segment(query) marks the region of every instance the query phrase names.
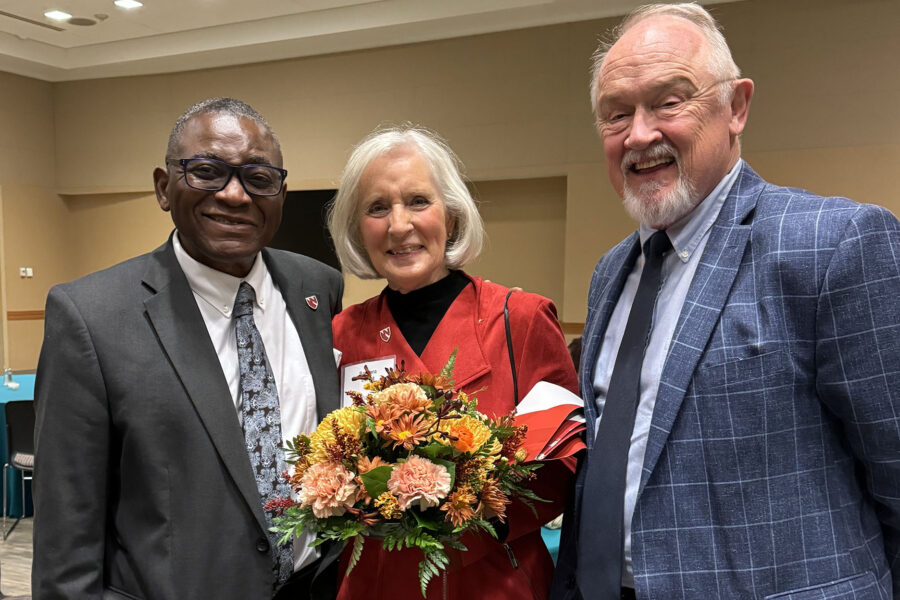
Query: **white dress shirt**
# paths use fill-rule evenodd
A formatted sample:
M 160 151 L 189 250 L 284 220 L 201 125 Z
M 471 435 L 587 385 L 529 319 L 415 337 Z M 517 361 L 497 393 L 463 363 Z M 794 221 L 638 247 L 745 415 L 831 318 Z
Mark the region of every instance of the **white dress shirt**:
M 691 283 L 713 226 L 744 161 L 740 160 L 704 200 L 688 216 L 665 230 L 675 251 L 665 256 L 662 268 L 662 281 L 658 297 L 666 300 L 655 305 L 650 337 L 641 370 L 640 395 L 630 445 L 624 494 L 624 553 L 623 586 L 634 587 L 631 553 L 631 522 L 634 514 L 646 447 L 657 393 L 668 350 Z M 598 411 L 601 415 L 616 358 L 646 259 L 641 253 L 626 281 L 605 333 L 594 372 L 593 388 Z M 656 230 L 641 224 L 638 232 L 642 246 Z
M 252 286 L 256 294 L 253 317 L 264 343 L 267 357 L 275 379 L 280 405 L 282 438 L 285 442 L 300 433 L 310 433 L 315 430 L 317 422 L 315 389 L 300 337 L 287 311 L 286 304 L 259 253 L 247 277 L 238 278 L 208 267 L 189 256 L 182 246 L 177 233 L 173 237 L 175 254 L 192 290 L 229 387 L 239 420 L 241 418 L 239 391 L 239 366 L 232 309 L 239 286 L 244 280 Z M 307 533 L 294 540 L 294 566 L 297 570 L 316 559 L 318 551 L 307 547 L 313 536 Z

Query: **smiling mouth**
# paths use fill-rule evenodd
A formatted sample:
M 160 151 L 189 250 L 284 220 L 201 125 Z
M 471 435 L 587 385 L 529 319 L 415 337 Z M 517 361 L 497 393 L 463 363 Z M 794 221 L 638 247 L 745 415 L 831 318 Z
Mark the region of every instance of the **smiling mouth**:
M 395 256 L 403 256 L 408 255 L 414 252 L 425 248 L 421 245 L 415 245 L 413 246 L 406 246 L 399 248 L 391 249 L 387 251 L 387 254 Z
M 241 219 L 222 215 L 204 215 L 209 219 L 217 223 L 230 226 L 252 225 L 254 224 L 245 219 Z
M 629 168 L 630 172 L 638 174 L 645 174 L 671 165 L 675 163 L 675 159 L 672 157 L 662 157 L 660 158 L 654 158 L 631 164 Z

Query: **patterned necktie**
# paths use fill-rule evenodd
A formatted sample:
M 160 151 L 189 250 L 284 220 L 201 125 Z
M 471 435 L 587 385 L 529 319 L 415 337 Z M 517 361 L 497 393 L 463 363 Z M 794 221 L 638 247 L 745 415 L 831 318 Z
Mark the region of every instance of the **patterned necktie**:
M 657 231 L 647 242 L 644 248 L 646 259 L 615 363 L 594 445 L 588 458 L 587 471 L 583 490 L 579 523 L 577 579 L 583 600 L 611 600 L 620 598 L 623 561 L 623 542 L 624 496 L 629 449 L 640 392 L 640 379 L 645 350 L 650 335 L 653 312 L 661 283 L 663 255 L 672 246 L 665 231 Z
M 280 409 L 274 376 L 269 365 L 262 339 L 253 317 L 254 289 L 246 282 L 241 282 L 234 304 L 233 315 L 235 326 L 240 376 L 240 389 L 242 424 L 246 447 L 255 476 L 262 506 L 271 500 L 290 497 L 290 489 L 282 474 L 287 470 L 282 446 Z M 274 570 L 280 583 L 285 581 L 293 572 L 293 546 L 290 540 L 279 546 L 277 541 L 281 534 L 267 531 L 270 543 L 273 550 Z M 267 524 L 271 527 L 273 514 L 265 511 Z

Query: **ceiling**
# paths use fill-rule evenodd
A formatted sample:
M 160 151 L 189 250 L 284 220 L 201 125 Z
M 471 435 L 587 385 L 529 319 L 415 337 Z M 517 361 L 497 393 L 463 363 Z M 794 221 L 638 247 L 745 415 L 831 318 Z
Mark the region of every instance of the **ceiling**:
M 114 5 L 112 0 L 3 0 L 0 4 L 0 70 L 49 81 L 59 81 L 171 72 L 256 62 L 400 44 L 621 15 L 643 2 L 637 0 L 144 0 L 142 8 L 127 10 Z M 49 9 L 60 9 L 75 17 L 69 22 L 53 21 L 42 14 Z M 732 0 L 711 0 L 707 4 Z

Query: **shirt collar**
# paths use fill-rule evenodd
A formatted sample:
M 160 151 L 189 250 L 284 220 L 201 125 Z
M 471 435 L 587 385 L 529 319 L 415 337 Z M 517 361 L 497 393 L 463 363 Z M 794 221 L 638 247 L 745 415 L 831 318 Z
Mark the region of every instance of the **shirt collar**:
M 687 215 L 679 221 L 667 229 L 667 234 L 679 259 L 683 264 L 688 261 L 718 217 L 722 207 L 743 165 L 743 160 L 739 159 L 735 165 L 720 181 L 710 194 Z M 639 233 L 642 246 L 646 241 L 656 230 L 642 223 L 639 228 Z
M 241 282 L 246 281 L 252 286 L 256 294 L 256 304 L 261 310 L 265 309 L 267 299 L 264 292 L 264 284 L 268 276 L 268 271 L 260 252 L 256 257 L 249 273 L 244 278 L 238 278 L 205 265 L 196 260 L 186 252 L 180 242 L 177 230 L 173 238 L 173 244 L 176 257 L 184 273 L 193 292 L 200 298 L 224 316 L 230 318 L 237 292 Z

